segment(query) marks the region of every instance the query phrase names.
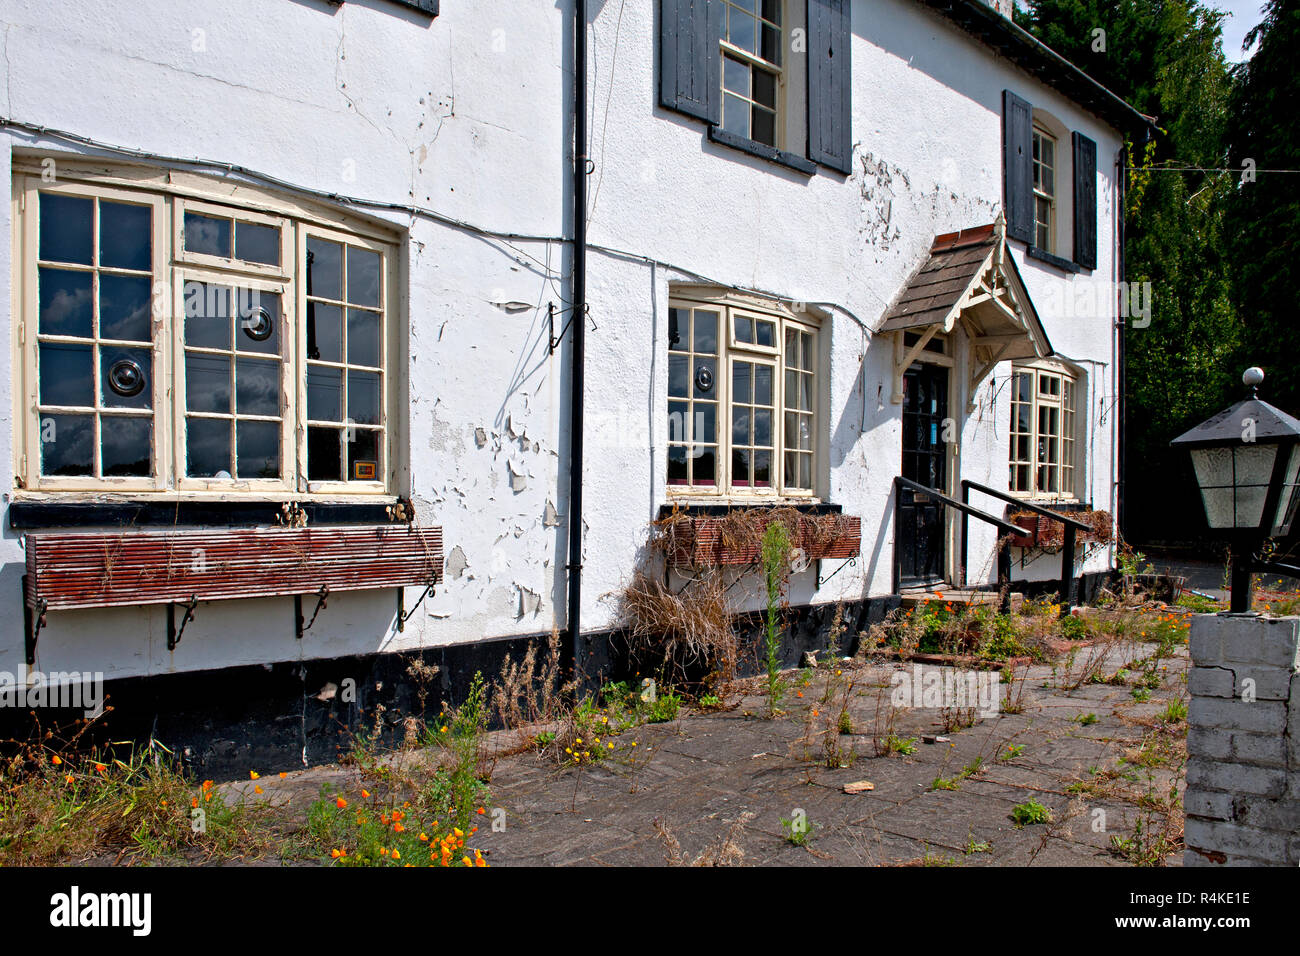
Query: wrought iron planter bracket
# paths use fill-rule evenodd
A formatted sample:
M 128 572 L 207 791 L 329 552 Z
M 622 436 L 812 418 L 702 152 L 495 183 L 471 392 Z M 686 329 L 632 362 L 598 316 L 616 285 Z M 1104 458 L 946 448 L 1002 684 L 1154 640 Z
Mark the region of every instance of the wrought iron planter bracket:
M 46 614 L 48 603 L 44 598 L 38 600 L 34 610 L 24 599 L 24 629 L 26 657 L 26 662 L 29 667 L 35 664 L 35 653 L 40 631 L 46 622 Z M 23 575 L 23 589 L 26 594 L 27 575 Z M 36 613 L 33 621 L 33 609 Z
M 178 629 L 175 622 L 175 613 L 177 605 L 173 602 L 167 605 L 168 638 L 167 642 L 168 650 L 172 651 L 180 642 L 185 628 L 189 622 L 193 620 L 198 601 L 197 595 L 192 595 L 188 602 L 179 606 L 184 608 L 185 612 Z
M 825 577 L 821 576 L 822 559 L 816 559 L 817 588 L 819 589 L 832 579 L 846 567 L 856 567 L 858 562 L 857 556 L 853 556 L 840 564 L 838 568 L 829 575 Z
M 316 593 L 318 599 L 316 607 L 309 621 L 304 626 L 302 608 L 302 595 L 294 596 L 295 608 L 296 632 L 297 639 L 301 640 L 307 630 L 311 628 L 321 610 L 327 606 L 327 601 L 330 590 L 328 585 L 323 585 Z
M 407 621 L 414 615 L 426 597 L 436 593 L 434 582 L 431 578 L 426 585 L 420 597 L 412 607 L 409 613 L 405 611 L 404 588 L 397 588 L 397 631 L 403 632 Z
M 569 316 L 558 336 L 555 335 L 554 325 L 556 316 L 565 312 L 573 312 L 572 307 L 565 309 L 557 310 L 553 301 L 548 306 L 548 351 L 552 355 L 563 339 L 573 321 L 573 315 Z M 584 305 L 584 316 L 589 317 L 590 313 L 590 305 Z M 593 331 L 596 327 L 593 321 L 592 325 Z

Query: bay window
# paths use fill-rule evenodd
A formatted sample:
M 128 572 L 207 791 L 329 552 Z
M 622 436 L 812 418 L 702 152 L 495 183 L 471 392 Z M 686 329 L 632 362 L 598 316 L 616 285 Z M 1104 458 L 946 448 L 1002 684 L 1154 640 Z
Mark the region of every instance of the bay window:
M 1077 379 L 1059 368 L 1018 367 L 1012 372 L 1009 487 L 1010 492 L 1036 498 L 1073 499 L 1077 497 L 1075 479 Z
M 392 489 L 389 369 L 393 352 L 395 248 L 391 240 L 304 206 L 276 205 L 259 194 L 256 209 L 168 188 L 168 178 L 76 176 L 61 172 L 57 182 L 21 173 L 14 181 L 21 235 L 14 268 L 19 296 L 18 341 L 22 354 L 22 441 L 16 454 L 19 486 L 30 491 L 339 494 L 388 494 Z
M 818 379 L 817 325 L 805 316 L 778 307 L 728 296 L 694 301 L 674 296 L 669 309 L 668 482 L 670 493 L 769 498 L 810 497 L 815 493 Z

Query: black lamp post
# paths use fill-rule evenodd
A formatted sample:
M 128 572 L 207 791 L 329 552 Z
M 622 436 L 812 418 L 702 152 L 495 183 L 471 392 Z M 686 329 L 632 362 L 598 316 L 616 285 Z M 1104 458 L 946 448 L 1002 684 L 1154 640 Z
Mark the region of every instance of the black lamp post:
M 1224 533 L 1232 541 L 1231 612 L 1242 613 L 1251 610 L 1251 572 L 1260 571 L 1300 577 L 1300 568 L 1254 559 L 1254 553 L 1266 539 L 1288 533 L 1300 502 L 1300 421 L 1258 398 L 1258 388 L 1265 374 L 1255 366 L 1243 373 L 1243 383 L 1252 389 L 1250 397 L 1224 410 L 1172 441 L 1172 446 L 1189 449 L 1210 529 Z

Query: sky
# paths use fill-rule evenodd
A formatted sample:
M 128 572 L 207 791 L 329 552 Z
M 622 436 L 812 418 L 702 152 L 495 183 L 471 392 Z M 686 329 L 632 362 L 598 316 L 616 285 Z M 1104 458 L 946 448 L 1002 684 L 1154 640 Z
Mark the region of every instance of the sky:
M 1223 24 L 1223 50 L 1226 58 L 1231 62 L 1238 62 L 1249 57 L 1241 48 L 1245 35 L 1262 20 L 1261 11 L 1264 0 L 1208 0 L 1207 6 L 1213 7 L 1230 14 Z

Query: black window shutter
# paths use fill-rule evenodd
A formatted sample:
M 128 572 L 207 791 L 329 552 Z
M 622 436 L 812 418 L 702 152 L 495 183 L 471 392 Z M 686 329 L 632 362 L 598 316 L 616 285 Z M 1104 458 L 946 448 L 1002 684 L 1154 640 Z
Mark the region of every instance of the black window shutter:
M 721 122 L 721 69 L 719 40 L 723 10 L 721 0 L 662 0 L 660 40 L 660 101 L 663 106 L 714 124 Z
M 1032 244 L 1034 237 L 1032 166 L 1032 108 L 1030 103 L 1008 90 L 1003 91 L 1004 203 L 1007 233 L 1010 238 Z
M 1074 261 L 1081 267 L 1095 270 L 1097 261 L 1096 143 L 1077 131 L 1072 134 L 1073 148 L 1073 187 Z
M 808 84 L 808 159 L 846 174 L 851 171 L 852 140 L 851 135 L 850 0 L 807 0 Z

